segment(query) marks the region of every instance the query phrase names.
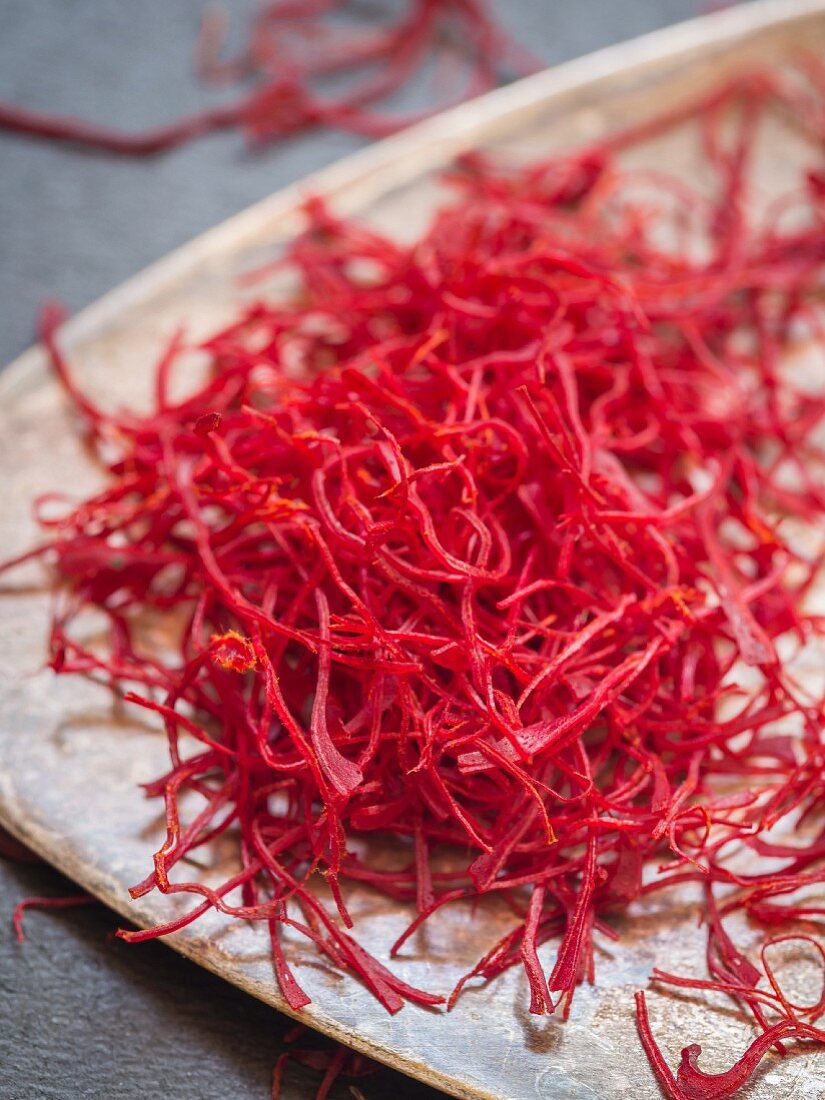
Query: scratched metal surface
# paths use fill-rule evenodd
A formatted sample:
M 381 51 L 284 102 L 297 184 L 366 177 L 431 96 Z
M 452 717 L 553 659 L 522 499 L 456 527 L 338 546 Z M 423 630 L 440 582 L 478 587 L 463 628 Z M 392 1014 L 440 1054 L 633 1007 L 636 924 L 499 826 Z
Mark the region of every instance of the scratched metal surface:
M 528 1016 L 525 980 L 518 970 L 466 995 L 450 1015 L 409 1007 L 391 1019 L 357 982 L 330 972 L 300 941 L 289 952 L 314 1003 L 304 1016 L 311 1025 L 457 1097 L 517 1100 L 644 1100 L 659 1094 L 634 1033 L 632 991 L 645 986 L 652 966 L 700 974 L 704 935 L 696 925 L 695 901 L 688 893 L 634 908 L 618 925 L 621 944 L 599 943 L 596 987 L 580 989 L 569 1022 Z M 169 919 L 177 899 L 150 897 L 131 904 L 126 887 L 143 877 L 158 836 L 158 806 L 141 798 L 138 785 L 164 770 L 164 740 L 157 730 L 114 713 L 108 693 L 75 679 L 56 680 L 42 669 L 48 600 L 36 567 L 17 573 L 3 600 L 0 639 L 0 821 L 77 881 L 139 925 Z M 663 107 L 752 59 L 777 61 L 798 46 L 825 46 L 825 3 L 763 4 L 713 17 L 678 35 L 671 31 L 567 66 L 497 94 L 373 149 L 316 177 L 307 189 L 329 194 L 335 204 L 401 236 L 417 232 L 442 194 L 432 172 L 461 148 L 478 145 L 499 147 L 503 155 L 532 156 L 582 140 Z M 298 188 L 262 204 L 143 274 L 77 319 L 65 337 L 82 384 L 104 402 L 139 405 L 147 389 L 146 363 L 180 319 L 205 332 L 225 318 L 240 298 L 234 277 L 272 255 L 294 228 Z M 0 539 L 6 554 L 26 547 L 35 537 L 27 502 L 55 487 L 85 493 L 100 481 L 71 428 L 72 420 L 36 349 L 22 358 L 0 381 Z M 430 990 L 446 991 L 509 926 L 508 912 L 492 903 L 472 913 L 457 906 L 442 912 L 409 946 L 396 968 L 403 978 Z M 173 947 L 282 1011 L 262 935 L 213 915 L 170 940 Z M 709 1015 L 691 998 L 652 998 L 653 1025 L 673 1063 L 686 1040 L 705 1045 L 704 1069 L 721 1071 L 746 1046 L 750 1029 L 730 1012 Z M 825 1065 L 804 1053 L 787 1064 L 767 1063 L 746 1093 L 755 1100 L 814 1100 L 825 1095 Z M 410 915 L 364 889 L 349 896 L 359 937 L 381 958 Z M 798 138 L 776 123 L 763 136 L 758 168 L 765 199 L 781 190 L 807 152 Z M 690 172 L 696 146 L 686 131 L 646 149 L 644 162 Z

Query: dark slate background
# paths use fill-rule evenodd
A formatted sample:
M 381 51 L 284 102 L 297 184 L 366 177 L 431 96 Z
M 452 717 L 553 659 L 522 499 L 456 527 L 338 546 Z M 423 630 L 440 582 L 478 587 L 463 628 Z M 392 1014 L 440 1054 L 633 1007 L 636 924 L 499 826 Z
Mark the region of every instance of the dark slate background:
M 269 1094 L 271 1071 L 290 1021 L 156 944 L 130 946 L 110 938 L 117 918 L 100 907 L 29 914 L 25 946 L 15 942 L 10 925 L 12 909 L 23 896 L 71 893 L 71 885 L 50 869 L 0 861 L 0 1096 L 9 1100 L 172 1097 L 199 1100 L 261 1100 Z M 117 160 L 0 134 L 0 363 L 8 362 L 30 343 L 37 306 L 47 296 L 57 296 L 72 309 L 80 308 L 171 249 L 265 195 L 359 147 L 360 138 L 318 130 L 252 155 L 236 134 L 220 134 L 151 161 Z M 216 95 L 200 88 L 192 75 L 192 46 L 206 2 L 199 0 L 0 0 L 0 99 L 134 128 L 153 125 L 213 101 Z M 699 0 L 497 0 L 501 22 L 549 65 L 700 13 L 711 5 Z M 357 1082 L 367 1100 L 434 1100 L 437 1093 L 389 1071 Z M 288 1074 L 284 1100 L 312 1097 L 319 1077 L 303 1070 Z M 233 0 L 236 33 L 251 0 Z M 345 1083 L 334 1092 L 334 1100 L 353 1097 Z

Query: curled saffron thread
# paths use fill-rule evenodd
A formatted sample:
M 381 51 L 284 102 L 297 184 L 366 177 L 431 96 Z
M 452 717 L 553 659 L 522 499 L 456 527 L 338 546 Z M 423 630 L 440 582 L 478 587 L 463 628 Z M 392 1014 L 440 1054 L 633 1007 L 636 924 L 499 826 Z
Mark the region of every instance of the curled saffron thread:
M 665 1094 L 673 1100 L 722 1100 L 735 1094 L 750 1079 L 762 1058 L 773 1047 L 780 1048 L 780 1040 L 789 1038 L 825 1045 L 825 1030 L 790 1015 L 769 1026 L 765 1024 L 764 1029 L 751 1043 L 745 1052 L 728 1070 L 718 1073 L 706 1073 L 697 1064 L 703 1048 L 695 1043 L 682 1049 L 680 1065 L 675 1076 L 671 1071 L 652 1033 L 644 993 L 639 991 L 636 995 L 637 1024 L 641 1042 Z M 694 987 L 694 983 L 688 980 L 677 983 L 683 986 Z M 695 987 L 711 987 L 711 983 L 697 983 Z
M 23 924 L 24 915 L 28 909 L 65 909 L 93 904 L 97 900 L 86 894 L 51 897 L 29 897 L 17 904 L 13 912 L 12 923 L 18 942 L 23 943 L 25 939 Z

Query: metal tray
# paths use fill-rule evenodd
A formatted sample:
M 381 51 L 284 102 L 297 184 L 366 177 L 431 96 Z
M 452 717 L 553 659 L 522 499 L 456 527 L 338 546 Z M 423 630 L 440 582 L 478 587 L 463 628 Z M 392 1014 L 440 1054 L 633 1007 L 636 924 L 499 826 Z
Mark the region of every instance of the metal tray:
M 441 197 L 437 171 L 463 149 L 488 148 L 527 158 L 580 142 L 667 108 L 750 63 L 780 64 L 799 47 L 821 52 L 825 44 L 825 0 L 763 0 L 671 28 L 536 75 L 432 119 L 289 187 L 190 243 L 103 298 L 68 324 L 62 338 L 83 384 L 103 403 L 140 403 L 148 384 L 146 367 L 172 329 L 184 319 L 191 335 L 210 330 L 230 315 L 243 295 L 236 276 L 272 258 L 299 223 L 298 207 L 306 194 L 321 194 L 336 208 L 403 237 L 418 232 Z M 696 899 L 688 893 L 633 907 L 621 922 L 622 943 L 599 945 L 596 986 L 579 989 L 569 1022 L 528 1016 L 525 977 L 517 970 L 465 995 L 449 1015 L 410 1006 L 391 1018 L 353 978 L 332 974 L 302 942 L 290 943 L 289 952 L 314 1003 L 301 1016 L 310 1025 L 455 1097 L 505 1100 L 645 1100 L 660 1094 L 635 1034 L 632 993 L 645 986 L 652 966 L 702 973 L 704 936 L 696 921 Z M 3 579 L 0 640 L 0 823 L 127 919 L 144 926 L 169 919 L 181 899 L 152 896 L 131 903 L 126 888 L 146 874 L 159 829 L 158 805 L 144 799 L 137 785 L 163 771 L 166 739 L 157 730 L 114 712 L 109 694 L 75 678 L 57 679 L 43 667 L 49 600 L 40 571 L 33 566 Z M 33 348 L 7 370 L 0 381 L 0 543 L 3 557 L 21 551 L 36 538 L 29 507 L 33 496 L 54 488 L 89 491 L 101 480 L 72 428 L 72 417 L 39 349 Z M 504 931 L 513 917 L 491 903 L 471 915 L 459 906 L 448 908 L 409 944 L 396 969 L 405 979 L 425 988 L 445 992 Z M 272 974 L 265 937 L 251 927 L 212 915 L 168 940 L 172 947 L 274 1007 L 286 1011 Z M 704 1069 L 724 1070 L 747 1044 L 750 1028 L 730 1012 L 709 1014 L 690 998 L 651 997 L 652 1023 L 672 1064 L 687 1041 L 705 1044 Z M 769 1056 L 744 1095 L 755 1098 L 814 1100 L 825 1095 L 825 1067 L 815 1054 L 801 1054 L 778 1065 Z M 366 889 L 351 897 L 359 938 L 381 958 L 410 915 Z M 766 195 L 780 187 L 802 154 L 799 138 L 776 123 L 759 168 Z M 641 156 L 678 172 L 690 172 L 696 145 L 681 130 L 649 146 Z

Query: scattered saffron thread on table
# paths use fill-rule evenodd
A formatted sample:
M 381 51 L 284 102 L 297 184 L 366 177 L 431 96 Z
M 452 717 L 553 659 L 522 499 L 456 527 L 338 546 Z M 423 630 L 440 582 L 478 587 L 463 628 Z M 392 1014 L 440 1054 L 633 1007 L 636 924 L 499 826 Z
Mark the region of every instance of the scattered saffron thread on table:
M 73 895 L 37 897 L 28 897 L 18 903 L 14 910 L 12 920 L 13 926 L 18 942 L 23 943 L 25 939 L 23 921 L 25 912 L 30 909 L 62 909 L 71 908 L 93 904 L 96 900 L 86 893 Z
M 334 1084 L 342 1077 L 356 1079 L 374 1074 L 379 1071 L 379 1066 L 367 1057 L 351 1050 L 341 1044 L 328 1045 L 323 1048 L 316 1048 L 294 1045 L 300 1040 L 311 1036 L 309 1029 L 300 1024 L 286 1033 L 283 1039 L 288 1048 L 278 1057 L 273 1071 L 272 1084 L 272 1100 L 281 1100 L 284 1071 L 291 1061 L 323 1073 L 314 1100 L 326 1100 Z M 354 1086 L 350 1086 L 350 1092 L 356 1097 L 364 1095 Z M 316 1041 L 318 1036 L 312 1036 Z
M 223 14 L 213 10 L 205 18 L 197 50 L 197 70 L 205 85 L 243 87 L 236 98 L 145 132 L 127 133 L 113 127 L 0 102 L 0 129 L 122 156 L 152 156 L 220 130 L 242 130 L 251 145 L 259 147 L 314 126 L 329 126 L 370 138 L 383 137 L 437 111 L 491 89 L 508 76 L 523 75 L 541 66 L 527 51 L 515 44 L 488 14 L 483 0 L 408 0 L 401 13 L 389 19 L 375 19 L 382 9 L 371 10 L 371 23 L 357 22 L 360 5 L 349 0 L 281 0 L 263 5 L 251 21 L 245 45 L 237 56 L 223 61 L 219 55 L 226 29 Z M 431 64 L 436 67 L 434 91 L 458 70 L 466 83 L 448 99 L 418 111 L 403 114 L 382 106 Z M 323 94 L 323 80 L 348 78 L 344 86 Z
M 294 301 L 259 299 L 198 347 L 211 358 L 210 377 L 185 399 L 171 397 L 170 377 L 186 344 L 179 336 L 160 361 L 153 412 L 106 412 L 81 390 L 58 344 L 59 309 L 45 311 L 41 332 L 57 373 L 110 477 L 95 497 L 40 516 L 49 538 L 25 557 L 46 557 L 63 592 L 51 629 L 51 667 L 95 679 L 161 719 L 169 739 L 170 767 L 145 792 L 164 801 L 168 832 L 149 874 L 131 892 L 192 895 L 195 907 L 156 928 L 121 934 L 133 943 L 177 931 L 212 909 L 265 927 L 282 996 L 294 1012 L 309 1004 L 280 940 L 285 929 L 305 935 L 332 965 L 357 977 L 389 1012 L 445 999 L 411 986 L 359 944 L 347 904 L 348 885 L 369 886 L 417 911 L 391 955 L 444 906 L 492 894 L 509 903 L 515 925 L 455 986 L 448 1008 L 468 984 L 523 965 L 533 1013 L 570 1012 L 576 986 L 596 979 L 595 942 L 620 939 L 608 919 L 669 886 L 698 884 L 707 934 L 708 980 L 654 972 L 654 985 L 724 993 L 753 1020 L 757 1038 L 725 1074 L 704 1074 L 690 1045 L 675 1075 L 651 1032 L 644 993 L 637 994 L 638 1035 L 666 1094 L 684 1100 L 729 1097 L 750 1077 L 765 1052 L 825 1041 L 825 996 L 799 1006 L 782 989 L 773 952 L 814 950 L 825 961 L 817 931 L 825 912 L 809 892 L 825 879 L 823 698 L 798 681 L 795 659 L 822 638 L 823 617 L 810 608 L 823 557 L 793 534 L 823 523 L 825 396 L 782 364 L 793 349 L 823 347 L 822 276 L 825 265 L 825 79 L 817 62 L 802 59 L 798 72 L 746 74 L 679 110 L 581 150 L 525 167 L 496 166 L 480 155 L 465 158 L 450 174 L 460 193 L 414 245 L 402 245 L 311 202 L 308 227 L 275 266 L 301 276 Z M 790 119 L 811 144 L 793 194 L 753 215 L 751 173 L 764 118 Z M 704 158 L 698 181 L 622 167 L 618 153 L 686 123 Z M 218 837 L 236 844 L 238 869 L 221 887 L 169 877 Z M 767 939 L 757 965 L 732 942 L 727 919 L 736 912 L 767 928 L 803 922 Z M 174 613 L 185 624 L 169 652 L 144 647 L 140 620 Z M 107 648 L 84 643 L 81 616 L 91 606 L 107 621 Z M 364 839 L 391 836 L 408 865 L 388 870 Z M 200 810 L 181 820 L 182 796 L 196 797 Z M 549 974 L 538 949 L 559 941 Z M 756 860 L 744 869 L 730 858 L 745 851 Z
M 18 942 L 23 943 L 25 939 L 23 926 L 24 914 L 29 909 L 57 909 L 70 908 L 93 903 L 95 899 L 86 893 L 80 894 L 41 897 L 35 896 L 25 898 L 17 904 L 12 913 L 12 926 Z M 0 858 L 6 859 L 14 863 L 27 864 L 36 864 L 44 862 L 38 855 L 0 827 Z
M 15 863 L 36 863 L 41 862 L 41 858 L 0 826 L 0 857 Z

